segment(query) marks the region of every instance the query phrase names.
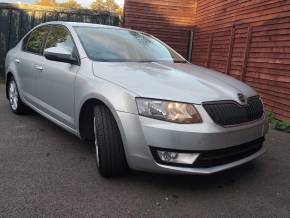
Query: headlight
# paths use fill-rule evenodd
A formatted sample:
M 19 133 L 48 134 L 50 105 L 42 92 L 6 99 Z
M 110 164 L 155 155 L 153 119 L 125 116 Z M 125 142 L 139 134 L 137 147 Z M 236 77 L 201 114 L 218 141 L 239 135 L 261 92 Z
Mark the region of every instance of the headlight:
M 200 116 L 194 105 L 191 104 L 175 102 L 159 100 L 151 99 L 140 98 L 136 98 L 137 105 L 139 113 L 139 114 L 143 116 L 152 118 L 171 122 L 187 124 L 196 123 L 201 123 L 202 121 Z

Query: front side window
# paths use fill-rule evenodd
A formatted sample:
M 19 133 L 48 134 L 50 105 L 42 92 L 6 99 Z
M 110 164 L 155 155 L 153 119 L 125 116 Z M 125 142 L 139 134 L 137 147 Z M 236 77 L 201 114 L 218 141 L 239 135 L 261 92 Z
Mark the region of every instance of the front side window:
M 132 31 L 124 29 L 107 28 L 89 27 L 74 27 L 82 44 L 89 58 L 95 61 L 112 62 L 187 62 L 182 57 L 173 50 L 167 46 L 163 43 L 151 36 L 140 32 Z
M 40 27 L 35 30 L 32 32 L 30 34 L 27 39 L 27 40 L 28 41 L 24 40 L 23 50 L 26 51 L 37 54 L 40 54 L 41 52 L 42 46 L 44 42 L 46 36 L 49 30 L 50 29 L 46 26 L 42 27 Z
M 74 47 L 74 43 L 70 34 L 64 27 L 58 26 L 54 26 L 56 27 L 52 27 L 52 29 L 48 36 L 47 41 L 44 49 L 53 48 L 60 50 L 64 50 L 66 53 L 73 54 Z

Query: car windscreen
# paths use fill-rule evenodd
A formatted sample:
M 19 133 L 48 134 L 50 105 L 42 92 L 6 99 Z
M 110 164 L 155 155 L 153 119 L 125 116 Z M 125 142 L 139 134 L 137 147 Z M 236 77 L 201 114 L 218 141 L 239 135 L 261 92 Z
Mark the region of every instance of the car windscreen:
M 140 32 L 123 29 L 108 28 L 90 27 L 74 27 L 83 46 L 89 58 L 95 61 L 110 62 L 186 62 L 182 57 L 173 50 L 160 41 L 153 37 L 149 35 Z

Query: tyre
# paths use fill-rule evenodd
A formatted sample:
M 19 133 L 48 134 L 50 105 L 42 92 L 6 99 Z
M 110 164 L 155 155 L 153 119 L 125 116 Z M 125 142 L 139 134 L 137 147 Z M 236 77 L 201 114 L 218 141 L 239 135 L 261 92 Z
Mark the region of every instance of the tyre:
M 116 122 L 114 118 L 109 109 L 106 106 L 100 105 L 95 107 L 94 112 L 94 132 L 95 136 L 96 158 L 97 166 L 101 175 L 105 177 L 112 177 L 124 175 L 129 171 L 128 165 L 126 160 L 125 153 L 121 136 Z
M 8 97 L 10 105 L 11 110 L 16 114 L 23 114 L 27 112 L 28 110 L 27 106 L 23 103 L 20 97 L 19 92 L 16 81 L 15 80 L 12 76 L 8 82 Z

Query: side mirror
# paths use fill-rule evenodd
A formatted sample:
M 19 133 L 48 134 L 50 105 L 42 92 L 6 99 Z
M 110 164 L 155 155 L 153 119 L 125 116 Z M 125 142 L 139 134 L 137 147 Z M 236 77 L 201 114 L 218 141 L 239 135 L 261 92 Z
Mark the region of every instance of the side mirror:
M 71 52 L 64 48 L 58 47 L 53 47 L 45 49 L 43 54 L 46 59 L 54 61 L 62 62 L 67 63 L 79 65 L 78 60 Z

